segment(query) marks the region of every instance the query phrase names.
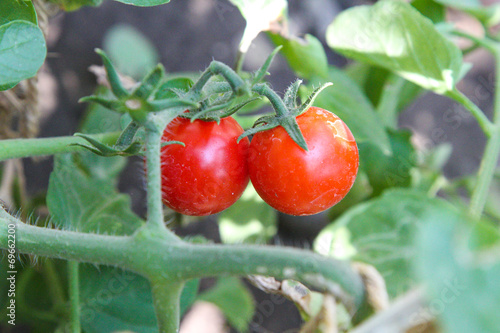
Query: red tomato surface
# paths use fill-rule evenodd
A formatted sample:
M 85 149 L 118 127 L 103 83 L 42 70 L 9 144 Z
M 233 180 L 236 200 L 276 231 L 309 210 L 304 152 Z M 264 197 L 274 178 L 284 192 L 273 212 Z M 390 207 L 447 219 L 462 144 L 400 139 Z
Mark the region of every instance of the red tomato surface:
M 295 215 L 310 215 L 326 210 L 340 201 L 349 191 L 355 180 L 359 163 L 358 149 L 354 138 L 351 132 L 344 122 L 334 114 L 321 108 L 312 107 L 296 118 L 300 129 L 307 143 L 309 151 L 305 151 L 296 144 L 281 126 L 255 134 L 250 144 L 249 157 L 249 169 L 250 179 L 259 195 L 271 206 L 284 213 Z
M 241 195 L 249 182 L 247 163 L 249 141 L 246 137 L 237 144 L 237 137 L 243 133 L 241 126 L 231 117 L 221 119 L 219 126 L 215 121 L 208 121 L 196 120 L 192 122 L 188 119 L 179 117 L 173 120 L 165 129 L 161 141 L 169 141 L 174 140 L 183 142 L 185 146 L 174 144 L 163 147 L 161 151 L 162 191 L 162 197 L 164 204 L 176 211 L 185 215 L 202 216 L 218 213 L 233 204 Z

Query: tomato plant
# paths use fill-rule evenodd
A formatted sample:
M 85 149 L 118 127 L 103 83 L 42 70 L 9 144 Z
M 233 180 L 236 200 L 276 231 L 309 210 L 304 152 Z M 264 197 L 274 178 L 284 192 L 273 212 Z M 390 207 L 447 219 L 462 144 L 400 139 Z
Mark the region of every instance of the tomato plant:
M 352 333 L 430 331 L 443 333 L 500 332 L 499 250 L 500 246 L 500 84 L 500 5 L 492 1 L 400 0 L 369 1 L 365 6 L 338 0 L 297 1 L 259 0 L 186 1 L 172 0 L 119 0 L 49 20 L 53 13 L 100 5 L 103 0 L 0 0 L 0 308 L 0 332 L 174 332 L 205 331 L 215 322 L 221 325 L 212 331 L 262 332 L 267 331 L 334 332 Z M 277 46 L 258 68 L 263 42 L 252 43 L 258 35 Z M 179 212 L 171 223 L 164 204 Z M 163 6 L 153 11 L 124 5 Z M 88 81 L 88 66 L 98 79 Z M 255 293 L 242 278 L 264 292 Z M 140 175 L 146 161 L 146 182 Z M 84 114 L 78 101 L 88 103 Z M 271 64 L 276 55 L 286 60 Z M 288 85 L 283 93 L 272 88 Z M 213 316 L 198 315 L 208 309 Z M 240 35 L 238 50 L 232 48 Z M 43 164 L 43 155 L 52 159 Z
M 249 157 L 249 172 L 252 183 L 258 193 L 269 205 L 282 212 L 293 215 L 309 215 L 321 212 L 336 204 L 345 197 L 355 181 L 359 162 L 358 150 L 354 137 L 345 123 L 333 113 L 317 107 L 310 107 L 307 111 L 297 117 L 297 122 L 308 146 L 307 152 L 295 143 L 284 129 L 280 126 L 255 134 L 250 144 Z
M 242 194 L 248 183 L 247 155 L 249 144 L 248 137 L 237 142 L 238 137 L 244 132 L 241 126 L 231 117 L 222 118 L 219 123 L 212 121 L 206 121 L 197 119 L 192 122 L 187 118 L 178 117 L 168 124 L 163 133 L 162 141 L 181 141 L 185 146 L 176 144 L 164 146 L 161 151 L 162 193 L 163 202 L 175 211 L 187 215 L 201 216 L 218 213 L 233 204 Z

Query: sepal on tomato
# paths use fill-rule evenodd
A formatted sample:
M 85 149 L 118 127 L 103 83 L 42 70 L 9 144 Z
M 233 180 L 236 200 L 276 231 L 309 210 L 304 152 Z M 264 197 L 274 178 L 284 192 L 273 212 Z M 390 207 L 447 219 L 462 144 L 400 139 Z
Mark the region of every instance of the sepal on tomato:
M 304 150 L 308 151 L 307 144 L 300 130 L 295 118 L 306 111 L 312 104 L 319 93 L 324 89 L 333 83 L 326 83 L 314 90 L 306 100 L 305 102 L 298 106 L 297 103 L 297 96 L 302 80 L 297 80 L 286 90 L 283 100 L 266 84 L 257 84 L 253 87 L 253 91 L 268 98 L 275 110 L 276 116 L 267 116 L 259 118 L 251 129 L 246 130 L 238 139 L 239 140 L 245 137 L 280 126 L 284 128 L 290 137 Z

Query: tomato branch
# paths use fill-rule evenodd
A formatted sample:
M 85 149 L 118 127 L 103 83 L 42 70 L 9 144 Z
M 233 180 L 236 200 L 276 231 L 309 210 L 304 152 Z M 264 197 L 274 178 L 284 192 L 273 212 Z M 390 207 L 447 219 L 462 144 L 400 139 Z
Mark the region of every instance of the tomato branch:
M 88 142 L 85 139 L 74 136 L 66 136 L 64 137 L 28 139 L 18 139 L 0 140 L 0 161 L 16 158 L 23 158 L 27 157 L 51 155 L 62 153 L 66 153 L 85 150 L 83 148 L 74 144 L 84 144 Z M 90 135 L 92 137 L 102 142 L 112 145 L 120 135 L 120 132 L 111 132 L 109 133 Z
M 155 278 L 161 277 L 172 282 L 211 276 L 233 275 L 237 276 L 256 275 L 267 275 L 282 279 L 293 279 L 303 282 L 320 290 L 331 292 L 346 304 L 353 314 L 365 303 L 365 291 L 361 278 L 351 268 L 347 262 L 332 259 L 305 250 L 283 247 L 248 245 L 198 245 L 181 242 L 169 242 L 164 233 L 155 233 L 143 228 L 131 236 L 116 236 L 82 233 L 44 228 L 26 224 L 8 214 L 5 210 L 0 210 L 0 248 L 4 249 L 8 248 L 7 234 L 9 224 L 14 224 L 16 231 L 16 252 L 90 263 L 117 266 L 141 274 L 154 282 Z

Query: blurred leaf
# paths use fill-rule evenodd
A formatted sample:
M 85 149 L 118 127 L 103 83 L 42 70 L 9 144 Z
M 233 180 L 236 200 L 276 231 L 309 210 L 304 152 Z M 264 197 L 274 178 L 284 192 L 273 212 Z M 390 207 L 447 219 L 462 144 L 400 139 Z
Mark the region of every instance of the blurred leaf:
M 119 2 L 136 6 L 144 7 L 155 6 L 165 4 L 170 2 L 170 0 L 114 0 L 118 2 Z
M 262 31 L 268 31 L 272 25 L 282 19 L 285 14 L 286 16 L 287 6 L 287 0 L 228 0 L 232 3 L 239 9 L 246 22 L 246 26 L 239 48 L 240 52 L 246 53 L 254 38 Z
M 500 4 L 493 4 L 489 6 L 483 6 L 480 0 L 435 0 L 435 2 L 439 3 L 445 6 L 451 7 L 465 12 L 475 17 L 484 24 L 489 27 L 491 27 L 499 23 L 500 23 Z
M 215 286 L 199 295 L 198 299 L 215 304 L 222 311 L 230 325 L 237 329 L 240 332 L 248 332 L 248 326 L 253 316 L 255 310 L 255 306 L 253 296 L 245 286 L 238 278 L 232 277 L 220 277 Z
M 0 90 L 10 89 L 22 80 L 29 78 L 35 75 L 43 63 L 47 52 L 44 36 L 38 26 L 30 22 L 22 20 L 16 20 L 0 26 Z
M 439 4 L 434 0 L 411 0 L 411 5 L 417 9 L 421 14 L 431 19 L 433 23 L 440 23 L 446 20 L 446 9 L 440 4 Z
M 411 176 L 410 171 L 416 165 L 415 152 L 414 148 L 411 143 L 411 132 L 404 130 L 397 131 L 391 130 L 387 130 L 391 145 L 391 154 L 387 154 L 371 142 L 360 142 L 358 145 L 360 157 L 360 167 L 367 175 L 375 196 L 380 194 L 385 189 L 391 187 L 407 187 L 411 185 Z
M 47 205 L 56 225 L 60 228 L 64 229 L 106 234 L 123 234 L 130 235 L 144 222 L 130 210 L 130 198 L 126 195 L 118 193 L 109 180 L 98 179 L 92 178 L 82 172 L 72 160 L 72 155 L 65 154 L 55 156 L 54 169 L 50 176 L 47 197 Z
M 386 68 L 397 73 L 406 79 L 423 87 L 441 94 L 453 90 L 462 73 L 462 55 L 458 47 L 438 32 L 430 20 L 422 15 L 414 8 L 405 2 L 393 0 L 380 1 L 372 6 L 356 6 L 341 13 L 329 27 L 327 31 L 327 41 L 329 46 L 348 57 Z
M 497 311 L 500 306 L 500 287 L 497 280 L 500 275 L 500 237 L 498 229 L 479 221 L 471 223 L 464 214 L 461 214 L 452 207 L 441 203 L 433 212 L 428 212 L 421 217 L 421 226 L 418 231 L 416 242 L 416 249 L 420 255 L 414 257 L 419 275 L 426 283 L 429 293 L 429 311 L 438 316 L 445 331 L 457 333 L 482 332 L 500 332 L 500 318 Z M 424 316 L 429 314 L 424 310 L 413 318 L 422 320 Z
M 37 18 L 36 14 L 35 9 L 31 1 L 27 0 L 3 0 L 0 3 L 0 26 L 8 23 L 15 20 L 22 20 L 37 24 Z
M 53 282 L 63 282 L 61 278 L 64 270 L 60 268 L 66 264 L 61 261 L 55 261 L 51 259 L 46 259 L 43 263 L 36 266 L 30 265 L 20 270 L 16 276 L 16 324 L 37 322 L 34 326 L 33 332 L 53 332 L 57 323 L 54 323 L 53 318 L 60 319 L 59 325 L 63 324 L 66 318 L 57 314 L 57 305 L 61 306 L 65 300 L 64 295 L 64 285 L 53 286 Z
M 419 253 L 413 244 L 413 238 L 423 218 L 437 211 L 443 205 L 440 199 L 427 197 L 424 193 L 408 189 L 387 190 L 382 196 L 353 207 L 326 228 L 319 234 L 314 243 L 314 250 L 319 253 L 340 259 L 359 261 L 372 265 L 381 273 L 385 280 L 389 295 L 392 299 L 414 286 L 414 274 L 412 268 L 412 262 Z
M 332 82 L 333 86 L 319 94 L 315 101 L 314 105 L 323 108 L 332 112 L 338 116 L 345 122 L 352 132 L 358 143 L 365 141 L 371 142 L 382 150 L 388 152 L 390 151 L 390 144 L 388 136 L 373 107 L 361 90 L 358 85 L 340 70 L 331 67 L 329 73 L 328 81 Z M 319 85 L 318 81 L 313 81 L 313 84 Z
M 127 24 L 119 24 L 114 26 L 108 31 L 104 37 L 103 46 L 105 51 L 116 67 L 120 72 L 137 80 L 141 80 L 143 76 L 156 66 L 158 62 L 159 56 L 155 47 L 145 36 L 132 26 Z
M 84 6 L 91 6 L 95 7 L 100 5 L 104 1 L 102 0 L 47 0 L 60 6 L 63 10 L 68 11 L 74 11 L 79 9 Z
M 81 317 L 83 330 L 88 333 L 105 333 L 125 330 L 140 333 L 149 333 L 158 332 L 157 323 L 149 282 L 143 277 L 133 273 L 116 268 L 101 266 L 97 268 L 91 265 L 81 264 L 80 269 Z M 186 283 L 181 296 L 181 315 L 194 302 L 197 293 L 199 280 L 191 280 Z
M 7 252 L 4 250 L 0 250 L 1 255 L 0 256 L 0 295 L 7 295 L 8 293 L 9 286 L 9 282 L 7 279 L 8 276 L 7 271 L 9 271 L 8 267 L 7 256 Z M 9 300 L 9 298 L 4 296 L 4 297 L 0 298 L 0 313 L 4 313 L 1 311 L 6 309 L 7 303 Z M 2 317 L 2 319 L 0 319 L 0 322 L 4 321 L 6 317 Z
M 239 200 L 229 208 L 222 212 L 219 218 L 219 230 L 221 237 L 222 243 L 265 243 L 277 233 L 277 220 L 276 211 L 264 202 L 257 193 L 250 183 Z
M 448 181 L 443 174 L 443 166 L 447 163 L 452 152 L 452 147 L 450 144 L 446 143 L 437 146 L 431 150 L 427 151 L 419 156 L 418 157 L 418 167 L 411 170 L 412 182 L 412 187 L 417 188 L 423 191 L 431 193 L 437 193 L 444 186 L 448 184 Z M 448 193 L 447 198 L 451 197 Z
M 325 78 L 328 76 L 328 60 L 322 45 L 320 41 L 315 37 L 309 34 L 306 35 L 304 39 L 296 37 L 291 37 L 285 38 L 279 34 L 269 33 L 268 35 L 276 46 L 282 45 L 281 54 L 284 55 L 289 65 L 299 77 L 309 79 L 314 76 L 317 76 Z
M 493 180 L 490 186 L 489 193 L 485 207 L 485 211 L 491 218 L 495 219 L 497 224 L 500 225 L 500 205 L 498 204 L 500 201 L 500 177 L 498 176 L 493 179 Z

